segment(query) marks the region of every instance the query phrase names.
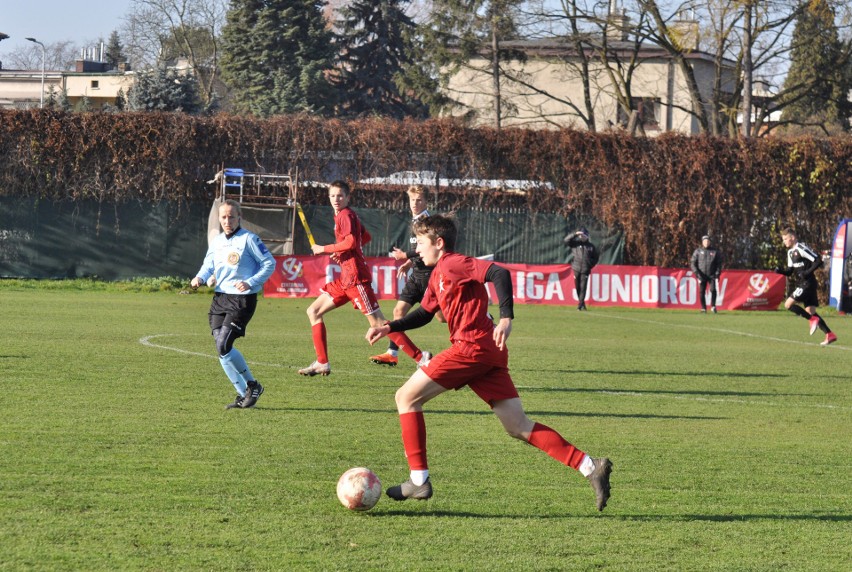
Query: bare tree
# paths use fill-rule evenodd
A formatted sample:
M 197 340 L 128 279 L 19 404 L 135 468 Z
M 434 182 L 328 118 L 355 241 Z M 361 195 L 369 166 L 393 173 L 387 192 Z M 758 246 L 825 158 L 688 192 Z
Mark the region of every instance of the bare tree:
M 676 60 L 681 62 L 685 51 L 673 41 L 671 21 L 685 11 L 694 14 L 697 20 L 705 23 L 702 29 L 702 48 L 712 54 L 716 64 L 716 73 L 713 83 L 714 87 L 709 97 L 702 97 L 695 82 L 688 82 L 693 105 L 691 110 L 704 132 L 731 136 L 767 133 L 773 128 L 765 123 L 771 113 L 781 110 L 784 99 L 779 90 L 775 97 L 761 98 L 760 106 L 756 108 L 753 96 L 756 79 L 762 79 L 777 86 L 778 79 L 785 73 L 791 47 L 790 33 L 799 12 L 808 0 L 690 0 L 673 6 L 652 0 L 637 0 L 655 15 L 653 27 L 648 31 L 651 38 L 667 49 Z M 724 61 L 733 62 L 735 73 L 730 76 L 735 80 L 732 85 L 724 86 L 722 75 Z
M 75 60 L 80 48 L 68 40 L 45 44 L 45 70 L 64 71 L 73 70 L 75 66 Z M 3 62 L 5 69 L 40 70 L 42 65 L 42 52 L 41 47 L 33 43 L 28 43 L 9 52 Z
M 126 49 L 135 68 L 149 68 L 179 58 L 185 58 L 197 78 L 203 103 L 207 106 L 213 101 L 218 82 L 221 34 L 221 27 L 225 24 L 228 0 L 133 0 L 131 11 L 125 22 L 122 36 L 126 43 Z

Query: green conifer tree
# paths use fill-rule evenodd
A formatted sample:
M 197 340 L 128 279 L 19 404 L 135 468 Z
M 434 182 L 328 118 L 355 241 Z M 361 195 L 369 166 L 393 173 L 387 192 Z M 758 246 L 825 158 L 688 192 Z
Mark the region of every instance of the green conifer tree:
M 415 65 L 412 42 L 417 26 L 404 10 L 409 0 L 356 0 L 341 11 L 342 19 L 338 24 L 342 31 L 336 40 L 338 63 L 334 83 L 340 91 L 338 112 L 348 116 L 380 115 L 398 118 L 415 115 L 425 115 L 426 108 L 407 87 L 411 82 L 406 80 L 407 70 Z
M 159 68 L 137 74 L 136 82 L 128 91 L 126 104 L 128 109 L 134 111 L 179 111 L 187 113 L 196 113 L 200 111 L 200 105 L 197 80 L 194 75 L 181 73 L 174 69 L 161 66 Z
M 117 31 L 113 31 L 110 35 L 105 50 L 105 59 L 112 69 L 117 69 L 120 64 L 126 62 L 126 57 L 124 53 L 124 49 L 122 45 Z
M 334 104 L 334 90 L 325 76 L 333 64 L 332 33 L 327 29 L 322 10 L 324 2 L 313 0 L 232 0 L 223 34 L 222 77 L 231 90 L 233 104 L 236 110 L 264 117 L 276 114 L 303 112 L 331 114 Z
M 782 119 L 803 125 L 819 125 L 830 130 L 849 130 L 849 119 L 852 111 L 847 97 L 852 86 L 850 74 L 849 45 L 840 40 L 835 20 L 835 9 L 825 0 L 811 0 L 798 19 L 792 38 L 791 66 L 785 80 L 786 104 L 783 109 Z
M 434 68 L 440 71 L 440 83 L 445 86 L 460 69 L 470 66 L 472 58 L 482 58 L 489 62 L 486 69 L 478 69 L 492 75 L 491 95 L 493 103 L 492 113 L 495 127 L 499 129 L 503 114 L 500 82 L 502 73 L 500 62 L 510 59 L 524 60 L 524 54 L 503 48 L 500 42 L 518 38 L 517 18 L 521 0 L 433 0 L 432 18 L 424 37 L 427 52 Z

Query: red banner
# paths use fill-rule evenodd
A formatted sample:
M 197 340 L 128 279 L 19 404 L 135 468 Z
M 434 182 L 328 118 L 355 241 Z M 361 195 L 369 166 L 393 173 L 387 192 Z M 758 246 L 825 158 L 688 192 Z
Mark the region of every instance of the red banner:
M 589 279 L 587 302 L 591 305 L 661 308 L 699 309 L 698 282 L 690 270 L 646 267 L 598 265 Z M 717 307 L 722 310 L 776 310 L 784 298 L 785 280 L 783 276 L 763 271 L 724 270 L 717 286 Z M 527 304 L 577 305 L 573 274 L 569 265 L 533 265 L 500 263 L 512 273 L 515 303 Z M 339 275 L 341 269 L 326 256 L 276 256 L 276 270 L 264 286 L 264 295 L 268 297 L 317 297 L 323 284 Z M 379 299 L 396 299 L 405 281 L 396 278 L 397 268 L 402 264 L 390 257 L 367 258 L 373 277 L 373 287 Z M 492 300 L 496 302 L 493 287 L 489 284 Z

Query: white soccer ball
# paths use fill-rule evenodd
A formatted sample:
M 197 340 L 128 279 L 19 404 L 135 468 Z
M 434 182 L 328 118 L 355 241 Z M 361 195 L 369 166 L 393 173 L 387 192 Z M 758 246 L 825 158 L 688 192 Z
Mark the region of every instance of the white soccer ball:
M 377 475 L 367 468 L 357 467 L 348 470 L 342 474 L 337 483 L 337 497 L 346 509 L 358 511 L 367 511 L 377 504 L 382 492 L 381 483 Z

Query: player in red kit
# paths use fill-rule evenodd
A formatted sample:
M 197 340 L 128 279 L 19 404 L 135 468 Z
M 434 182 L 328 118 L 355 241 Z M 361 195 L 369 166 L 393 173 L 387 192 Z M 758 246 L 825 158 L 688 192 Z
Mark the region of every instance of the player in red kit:
M 320 295 L 306 310 L 312 329 L 312 337 L 317 359 L 310 365 L 297 371 L 300 375 L 310 376 L 331 374 L 331 368 L 328 356 L 327 335 L 323 315 L 351 301 L 353 305 L 367 317 L 371 326 L 377 326 L 387 322 L 380 308 L 371 285 L 372 279 L 362 249 L 371 239 L 369 232 L 363 227 L 357 215 L 349 208 L 350 190 L 348 183 L 336 180 L 329 187 L 329 199 L 335 214 L 334 221 L 335 243 L 327 245 L 312 245 L 314 255 L 329 254 L 342 270 L 340 276 L 323 287 Z M 404 333 L 391 334 L 391 339 L 418 363 L 423 357 L 422 353 Z
M 457 233 L 455 223 L 447 217 L 437 215 L 417 221 L 414 226 L 417 243 L 416 250 L 426 265 L 434 267 L 426 293 L 418 309 L 391 323 L 370 327 L 365 338 L 372 344 L 383 337 L 427 324 L 439 310 L 449 325 L 451 347 L 432 358 L 429 364 L 417 370 L 396 393 L 395 398 L 400 418 L 403 444 L 410 470 L 410 480 L 387 489 L 387 495 L 396 500 L 429 499 L 433 492 L 428 469 L 426 450 L 426 430 L 422 405 L 444 392 L 467 385 L 484 401 L 489 404 L 509 435 L 537 447 L 558 461 L 579 471 L 588 479 L 595 493 L 597 510 L 603 510 L 610 496 L 611 461 L 606 458 L 593 458 L 566 441 L 558 432 L 527 417 L 508 370 L 508 353 L 506 342 L 511 332 L 513 316 L 512 282 L 509 272 L 493 262 L 472 258 L 453 252 Z M 499 299 L 500 319 L 496 326 L 488 315 L 488 296 L 484 282 L 493 283 Z

